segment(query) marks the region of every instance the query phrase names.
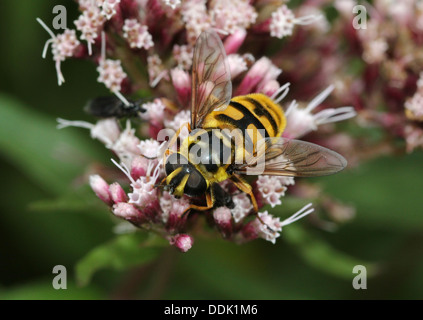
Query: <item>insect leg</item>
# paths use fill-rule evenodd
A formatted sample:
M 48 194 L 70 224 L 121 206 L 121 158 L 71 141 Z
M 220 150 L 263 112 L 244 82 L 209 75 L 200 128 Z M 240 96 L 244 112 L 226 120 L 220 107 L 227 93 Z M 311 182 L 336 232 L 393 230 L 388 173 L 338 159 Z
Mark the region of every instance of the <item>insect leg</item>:
M 257 214 L 258 210 L 258 206 L 256 201 L 255 198 L 254 194 L 253 194 L 251 185 L 247 182 L 240 176 L 236 174 L 234 174 L 231 178 L 231 179 L 237 188 L 241 190 L 243 192 L 247 193 L 250 197 L 255 213 Z
M 231 178 L 231 179 L 238 188 L 249 195 L 254 208 L 255 213 L 257 218 L 266 228 L 272 232 L 277 232 L 274 230 L 265 223 L 258 214 L 258 206 L 253 193 L 251 185 L 246 182 L 241 176 L 234 174 Z
M 187 213 L 192 209 L 200 211 L 205 211 L 213 208 L 214 202 L 213 204 L 212 195 L 209 193 L 207 193 L 206 196 L 207 205 L 205 206 L 199 206 L 191 204 L 184 212 L 182 215 L 184 215 Z

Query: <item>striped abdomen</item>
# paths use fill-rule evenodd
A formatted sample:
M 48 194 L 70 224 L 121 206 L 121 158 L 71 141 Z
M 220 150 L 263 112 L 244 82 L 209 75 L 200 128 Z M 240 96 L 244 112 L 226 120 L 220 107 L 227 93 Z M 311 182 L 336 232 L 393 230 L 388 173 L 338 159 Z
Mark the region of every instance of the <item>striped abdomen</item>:
M 263 94 L 256 93 L 243 96 L 239 96 L 232 99 L 226 109 L 222 111 L 215 111 L 210 113 L 203 122 L 203 129 L 212 128 L 228 128 L 229 130 L 238 129 L 245 131 L 246 129 L 263 130 L 265 137 L 276 137 L 281 136 L 286 124 L 286 121 L 282 107 L 274 102 L 270 98 Z
M 215 111 L 210 113 L 205 119 L 203 127 L 205 129 L 217 128 L 222 129 L 227 129 L 232 132 L 232 136 L 237 136 L 245 143 L 243 151 L 238 145 L 236 152 L 238 159 L 245 159 L 248 155 L 256 152 L 257 142 L 261 139 L 281 136 L 286 124 L 286 119 L 282 107 L 264 94 L 256 93 L 243 96 L 239 96 L 232 99 L 226 109 L 222 111 Z M 234 134 L 238 128 L 239 134 Z

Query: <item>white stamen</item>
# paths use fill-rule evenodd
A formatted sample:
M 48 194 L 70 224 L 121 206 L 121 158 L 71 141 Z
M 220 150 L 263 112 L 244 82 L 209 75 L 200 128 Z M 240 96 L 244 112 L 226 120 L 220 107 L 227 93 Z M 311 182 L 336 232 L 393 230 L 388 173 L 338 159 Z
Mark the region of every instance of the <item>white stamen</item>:
M 91 56 L 92 54 L 92 46 L 91 42 L 88 41 L 87 43 L 88 51 L 88 55 Z
M 153 168 L 153 163 L 154 162 L 150 161 L 149 160 L 147 168 L 146 173 L 147 176 L 151 176 L 151 171 Z
M 51 43 L 53 43 L 56 38 L 55 34 L 52 31 L 41 19 L 37 17 L 36 20 L 49 34 L 51 38 L 52 39 L 47 40 L 44 46 L 42 53 L 42 58 L 45 59 L 46 57 L 48 48 Z M 59 81 L 60 83 L 60 80 Z
M 279 88 L 271 97 L 271 99 L 278 103 L 284 99 L 289 92 L 290 88 L 289 89 L 290 83 L 288 82 Z M 280 95 L 276 100 L 276 98 L 280 93 Z
M 310 15 L 301 17 L 295 19 L 295 24 L 302 25 L 306 25 L 311 24 L 323 18 L 323 16 L 321 15 Z
M 106 58 L 106 40 L 105 33 L 103 30 L 101 33 L 101 59 L 104 61 Z M 91 55 L 91 52 L 88 54 Z
M 162 157 L 158 162 L 158 164 L 155 169 L 153 173 L 152 179 L 153 183 L 156 183 L 157 179 L 158 178 L 160 174 L 160 169 L 163 161 Z
M 305 111 L 310 112 L 323 102 L 330 94 L 334 89 L 336 87 L 333 85 L 331 85 L 313 99 L 307 106 L 305 109 Z
M 53 40 L 55 39 L 50 39 L 48 40 L 47 40 L 43 49 L 42 56 L 43 59 L 45 59 L 47 54 L 48 46 L 55 41 Z
M 57 129 L 60 129 L 68 127 L 78 127 L 82 128 L 91 129 L 94 127 L 94 124 L 88 123 L 90 122 L 80 121 L 72 121 L 60 118 L 57 118 L 58 126 L 57 124 Z
M 309 209 L 312 205 L 312 203 L 309 203 L 290 217 L 280 223 L 282 227 L 290 224 L 306 216 L 314 211 L 314 208 Z
M 131 105 L 130 104 L 128 100 L 117 90 L 113 91 L 113 92 L 119 99 L 119 101 L 120 99 L 122 103 L 123 102 L 127 107 Z
M 55 39 L 56 37 L 54 33 L 52 31 L 41 19 L 37 17 L 36 20 L 44 29 L 48 32 L 52 39 Z
M 296 100 L 293 100 L 287 109 L 285 113 L 285 116 L 289 116 L 287 115 L 294 109 L 298 107 L 298 102 L 297 104 Z
M 66 81 L 65 80 L 60 68 L 61 64 L 60 60 L 56 60 L 55 66 L 58 79 L 58 84 L 60 87 L 62 83 Z
M 130 131 L 132 129 L 130 120 L 128 118 L 126 121 L 126 131 Z
M 152 81 L 151 86 L 153 88 L 159 83 L 162 78 L 166 75 L 167 71 L 168 70 L 162 70 L 164 71 L 160 72 L 158 76 Z
M 110 160 L 126 175 L 132 184 L 133 185 L 137 184 L 130 174 L 130 172 L 126 165 L 123 162 L 122 165 L 120 165 L 113 159 Z
M 334 109 L 326 109 L 321 111 L 315 115 L 316 124 L 319 125 L 329 123 L 336 122 L 348 119 L 353 117 L 356 116 L 356 112 L 353 107 L 349 106 L 345 107 L 342 107 Z

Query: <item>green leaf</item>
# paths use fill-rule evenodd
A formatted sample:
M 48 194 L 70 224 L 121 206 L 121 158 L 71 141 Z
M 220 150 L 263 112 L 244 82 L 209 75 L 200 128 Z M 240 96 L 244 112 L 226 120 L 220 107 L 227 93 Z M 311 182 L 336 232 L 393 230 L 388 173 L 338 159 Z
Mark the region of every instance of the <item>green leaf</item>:
M 337 250 L 311 232 L 306 230 L 298 224 L 293 224 L 283 229 L 284 240 L 295 246 L 302 258 L 312 266 L 331 275 L 347 279 L 351 279 L 354 266 L 359 265 L 364 265 L 367 269 L 368 276 L 371 276 L 375 274 L 377 270 L 376 264 L 361 260 L 353 257 Z
M 50 212 L 77 212 L 90 213 L 94 211 L 101 211 L 104 216 L 108 216 L 105 214 L 107 206 L 96 197 L 91 189 L 87 184 L 85 186 L 64 194 L 53 199 L 44 199 L 35 201 L 29 204 L 29 210 L 36 211 L 41 213 Z
M 320 178 L 324 190 L 345 203 L 353 205 L 356 209 L 356 217 L 354 223 L 363 225 L 367 228 L 375 227 L 390 230 L 398 230 L 409 231 L 423 228 L 423 215 L 421 211 L 423 207 L 423 199 L 421 195 L 423 188 L 423 152 L 419 151 L 409 155 L 400 157 L 396 156 L 384 157 L 362 164 L 357 168 L 328 177 Z
M 44 280 L 39 280 L 22 285 L 13 287 L 7 290 L 0 290 L 0 300 L 85 300 L 104 299 L 106 298 L 105 294 L 98 289 L 91 286 L 82 288 L 76 286 L 73 282 L 67 281 L 67 289 L 54 289 L 52 285 L 52 279 L 46 279 Z
M 83 169 L 97 154 L 101 155 L 100 146 L 89 138 L 88 132 L 84 132 L 85 136 L 74 130 L 56 130 L 56 120 L 39 113 L 25 106 L 18 101 L 0 92 L 0 153 L 35 182 L 48 191 L 54 194 L 60 194 L 67 189 L 71 180 L 82 173 Z
M 89 283 L 94 273 L 102 269 L 113 269 L 119 271 L 149 262 L 158 256 L 163 246 L 167 244 L 164 239 L 160 240 L 159 236 L 150 233 L 142 232 L 134 232 L 136 233 L 120 235 L 114 239 L 94 249 L 85 256 L 76 266 L 76 275 L 77 283 L 83 286 Z

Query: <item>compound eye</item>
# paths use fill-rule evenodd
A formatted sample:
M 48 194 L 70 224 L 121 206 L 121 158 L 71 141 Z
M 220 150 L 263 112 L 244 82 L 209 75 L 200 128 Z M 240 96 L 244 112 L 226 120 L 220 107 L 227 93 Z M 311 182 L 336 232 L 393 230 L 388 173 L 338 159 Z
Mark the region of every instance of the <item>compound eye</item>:
M 178 168 L 184 165 L 188 164 L 188 162 L 186 158 L 180 154 L 178 153 L 173 153 L 166 159 L 166 163 L 165 167 L 166 175 L 168 175 Z
M 185 186 L 184 191 L 187 195 L 192 196 L 196 196 L 203 195 L 207 190 L 207 184 L 205 179 L 196 169 L 190 171 L 190 175 Z

